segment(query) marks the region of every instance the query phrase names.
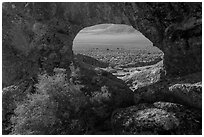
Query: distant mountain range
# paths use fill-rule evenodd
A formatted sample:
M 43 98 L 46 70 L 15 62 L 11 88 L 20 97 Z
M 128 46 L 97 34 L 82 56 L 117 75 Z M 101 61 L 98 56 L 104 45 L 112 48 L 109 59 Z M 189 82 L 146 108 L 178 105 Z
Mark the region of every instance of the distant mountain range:
M 99 24 L 101 25 L 97 25 L 85 28 L 80 32 L 83 33 L 98 34 L 114 34 L 114 33 L 118 34 L 122 34 L 127 33 L 127 34 L 132 33 L 134 33 L 138 31 L 136 30 L 131 26 L 119 24 Z

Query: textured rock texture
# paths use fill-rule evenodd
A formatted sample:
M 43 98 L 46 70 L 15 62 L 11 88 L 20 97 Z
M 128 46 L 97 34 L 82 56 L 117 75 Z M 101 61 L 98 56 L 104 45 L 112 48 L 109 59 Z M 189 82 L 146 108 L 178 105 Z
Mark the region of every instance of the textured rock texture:
M 147 102 L 152 103 L 158 101 L 164 101 L 177 103 L 198 109 L 202 110 L 202 83 L 201 85 L 202 78 L 202 74 L 203 73 L 199 72 L 198 73 L 194 73 L 183 77 L 177 77 L 169 79 L 161 80 L 160 80 L 153 84 L 149 82 L 147 85 L 139 88 L 134 92 L 135 100 L 135 104 L 141 103 L 145 103 Z
M 142 135 L 146 134 L 151 135 L 149 134 L 158 135 L 162 135 L 166 134 L 170 135 L 177 134 L 175 135 L 181 134 L 179 135 L 186 134 L 201 134 L 202 122 L 202 116 L 201 112 L 197 111 L 198 110 L 189 109 L 181 105 L 172 103 L 164 102 L 156 102 L 153 104 L 141 104 L 137 106 L 133 106 L 128 108 L 118 110 L 113 113 L 112 119 L 112 123 L 113 129 L 115 134 L 121 134 Z
M 177 99 L 179 102 L 183 102 L 190 105 L 195 107 L 198 108 L 202 109 L 202 85 L 200 81 L 199 83 L 191 84 L 176 84 L 170 87 L 169 88 L 170 93 L 169 91 L 169 93 L 174 95 Z
M 90 65 L 83 62 L 77 62 L 77 60 L 75 64 L 76 64 L 75 68 L 80 68 L 80 69 L 73 71 L 73 68 L 71 68 L 72 72 L 74 72 L 75 73 L 71 73 L 71 78 L 70 78 L 73 83 L 80 84 L 84 85 L 85 86 L 81 89 L 89 99 L 90 101 L 90 106 L 92 113 L 90 118 L 91 120 L 96 122 L 92 123 L 94 124 L 94 128 L 101 128 L 96 126 L 98 126 L 104 125 L 102 123 L 107 122 L 104 120 L 111 120 L 109 119 L 113 111 L 118 108 L 130 106 L 134 104 L 134 93 L 126 86 L 125 82 L 119 79 L 118 79 L 110 73 L 107 72 L 96 67 L 96 68 Z M 108 128 L 110 127 L 106 127 L 104 128 Z
M 72 41 L 79 31 L 85 27 L 104 23 L 127 24 L 131 25 L 142 33 L 153 42 L 154 46 L 159 47 L 164 53 L 164 65 L 168 75 L 182 75 L 194 72 L 201 71 L 202 65 L 201 67 L 202 44 L 201 40 L 202 30 L 201 12 L 202 8 L 201 3 L 3 3 L 3 49 L 3 86 L 11 85 L 12 84 L 20 79 L 36 75 L 40 68 L 52 73 L 53 67 L 60 67 L 67 68 L 73 57 L 72 46 Z
M 90 26 L 105 23 L 124 24 L 131 25 L 145 36 L 164 52 L 164 65 L 167 75 L 171 77 L 180 76 L 202 71 L 202 43 L 201 39 L 202 35 L 202 3 L 3 3 L 2 8 L 2 61 L 3 87 L 12 86 L 4 89 L 3 90 L 3 124 L 4 132 L 10 132 L 9 129 L 5 129 L 10 127 L 9 119 L 13 113 L 13 109 L 15 109 L 15 103 L 20 102 L 30 93 L 34 90 L 33 86 L 36 82 L 35 80 L 38 74 L 45 71 L 52 75 L 54 67 L 66 69 L 67 75 L 71 74 L 70 65 L 72 61 L 75 64 L 72 48 L 73 40 L 79 31 L 84 28 Z M 186 108 L 181 111 L 168 110 L 164 109 L 166 105 L 160 107 L 153 105 L 148 106 L 144 105 L 141 110 L 139 106 L 133 107 L 134 112 L 129 107 L 123 111 L 130 113 L 125 118 L 126 126 L 132 131 L 127 131 L 125 126 L 120 124 L 123 120 L 117 120 L 118 116 L 114 116 L 116 120 L 113 124 L 114 130 L 119 134 L 139 134 L 137 127 L 141 127 L 142 134 L 146 133 L 159 134 L 196 134 L 200 133 L 200 126 L 199 115 L 194 117 L 194 111 L 190 112 Z M 120 81 L 113 76 L 99 70 L 95 71 L 86 69 L 91 67 L 83 64 L 80 69 L 84 69 L 82 73 L 81 81 L 85 86 L 83 90 L 93 96 L 92 100 L 96 106 L 93 106 L 93 112 L 106 115 L 104 116 L 98 116 L 103 122 L 103 118 L 109 115 L 113 109 L 120 107 L 126 107 L 127 104 L 131 105 L 133 95 L 129 89 Z M 176 101 L 171 99 L 172 95 L 166 96 L 168 91 L 183 99 L 182 102 L 175 102 L 195 107 L 200 109 L 201 91 L 201 86 L 193 85 L 177 85 L 173 84 L 174 79 L 171 79 L 170 84 L 168 80 L 157 84 L 151 85 L 137 91 L 140 98 L 135 94 L 138 102 L 153 102 L 164 98 L 171 102 Z M 128 116 L 133 117 L 136 113 L 138 122 L 134 124 L 134 119 L 128 123 Z M 70 77 L 76 83 L 78 78 L 70 76 Z M 156 130 L 153 131 L 148 129 L 144 129 L 146 126 Z M 190 121 L 183 121 L 187 118 Z M 145 124 L 141 121 L 147 121 Z M 193 103 L 189 102 L 193 99 Z
M 125 81 L 132 91 L 135 91 L 140 88 L 145 87 L 146 87 L 155 83 L 161 80 L 161 79 L 164 75 L 165 72 L 163 68 L 163 61 L 161 61 L 156 64 L 149 66 L 141 67 L 137 68 L 141 70 L 139 71 L 132 72 L 129 76 L 128 76 L 123 79 Z
M 201 29 L 202 23 L 202 13 L 201 9 L 202 9 L 201 3 L 125 3 L 125 7 L 124 9 L 126 14 L 132 26 L 137 29 L 141 32 L 149 39 L 153 42 L 154 46 L 156 46 L 161 49 L 164 53 L 164 65 L 168 75 L 183 75 L 198 71 L 201 71 L 202 65 L 201 61 L 202 51 L 202 39 L 201 41 L 202 33 Z

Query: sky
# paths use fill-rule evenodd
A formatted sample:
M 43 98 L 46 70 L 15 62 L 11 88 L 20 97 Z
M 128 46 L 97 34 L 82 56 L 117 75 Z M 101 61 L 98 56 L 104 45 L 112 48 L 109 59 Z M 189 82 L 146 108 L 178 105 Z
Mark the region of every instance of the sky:
M 77 48 L 90 48 L 95 47 L 99 48 L 106 47 L 112 48 L 110 47 L 136 47 L 141 48 L 149 46 L 152 46 L 152 42 L 150 41 L 143 35 L 141 33 L 130 26 L 126 25 L 110 24 L 100 24 L 102 25 L 97 25 L 90 27 L 85 28 L 78 33 L 74 40 L 74 49 Z

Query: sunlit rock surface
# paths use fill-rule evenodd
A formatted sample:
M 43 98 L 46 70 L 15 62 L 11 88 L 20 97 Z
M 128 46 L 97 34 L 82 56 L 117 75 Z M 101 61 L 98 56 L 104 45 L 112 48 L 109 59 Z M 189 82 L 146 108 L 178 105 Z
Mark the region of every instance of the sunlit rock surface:
M 113 129 L 115 134 L 130 135 L 162 135 L 169 134 L 167 135 L 197 134 L 201 134 L 202 122 L 202 115 L 200 111 L 195 110 L 187 108 L 181 105 L 172 103 L 164 102 L 157 102 L 153 104 L 142 104 L 122 109 L 120 109 L 114 112 L 112 116 L 112 123 Z

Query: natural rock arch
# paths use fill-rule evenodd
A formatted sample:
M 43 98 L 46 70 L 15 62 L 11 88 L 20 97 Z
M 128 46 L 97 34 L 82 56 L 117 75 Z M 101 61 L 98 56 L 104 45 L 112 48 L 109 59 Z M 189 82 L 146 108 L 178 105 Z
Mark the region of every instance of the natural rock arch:
M 54 67 L 59 67 L 68 68 L 69 62 L 73 60 L 72 43 L 73 39 L 82 28 L 103 23 L 126 24 L 131 25 L 145 36 L 152 41 L 154 45 L 161 49 L 164 53 L 164 65 L 168 75 L 183 75 L 202 70 L 202 63 L 201 59 L 202 55 L 202 28 L 202 3 L 3 3 L 3 15 L 2 13 L 3 27 L 2 47 L 3 55 L 3 86 L 10 85 L 19 80 L 36 75 L 41 67 L 42 68 L 48 71 L 52 71 Z

